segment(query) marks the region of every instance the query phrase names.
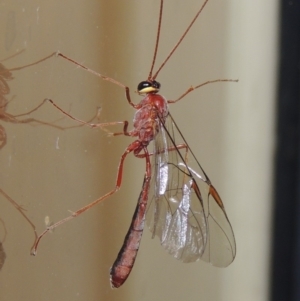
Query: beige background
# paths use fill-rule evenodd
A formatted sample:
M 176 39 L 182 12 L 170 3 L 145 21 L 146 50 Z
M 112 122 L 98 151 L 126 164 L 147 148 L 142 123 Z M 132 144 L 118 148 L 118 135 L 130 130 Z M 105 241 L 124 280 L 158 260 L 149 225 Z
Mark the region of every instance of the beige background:
M 41 243 L 36 258 L 28 255 L 34 236 L 31 228 L 10 203 L 0 196 L 0 215 L 8 231 L 3 247 L 8 257 L 0 273 L 0 300 L 167 300 L 260 301 L 267 300 L 269 279 L 270 215 L 272 211 L 272 163 L 273 159 L 277 21 L 277 7 L 275 1 L 210 0 L 199 19 L 182 45 L 157 78 L 162 84 L 161 93 L 171 99 L 177 97 L 191 85 L 218 78 L 239 78 L 239 84 L 214 84 L 196 91 L 170 109 L 191 147 L 222 196 L 236 236 L 237 244 L 237 258 L 227 269 L 219 269 L 202 262 L 187 265 L 176 261 L 161 248 L 157 240 L 152 240 L 146 228 L 134 270 L 125 285 L 116 291 L 109 286 L 109 269 L 120 248 L 129 225 L 141 187 L 145 163 L 130 155 L 125 165 L 123 186 L 119 192 L 104 203 L 47 235 Z M 129 86 L 134 91 L 138 83 L 147 77 L 153 52 L 157 23 L 159 1 L 75 0 L 58 1 L 18 0 L 1 0 L 0 5 L 0 58 L 4 58 L 22 49 L 26 51 L 5 63 L 6 67 L 20 66 L 34 61 L 58 50 L 84 64 Z M 0 152 L 0 188 L 25 207 L 28 215 L 36 225 L 39 234 L 45 227 L 44 219 L 47 215 L 53 223 L 113 188 L 119 159 L 124 149 L 132 140 L 127 137 L 108 138 L 103 132 L 85 127 L 62 131 L 49 127 L 2 123 L 8 136 L 8 143 Z M 86 120 L 93 115 L 97 107 L 102 106 L 101 121 L 132 120 L 134 111 L 126 103 L 123 90 L 92 75 L 59 58 L 52 58 L 46 62 L 14 73 L 15 79 L 10 82 L 11 95 L 17 95 L 6 110 L 12 114 L 21 113 L 39 104 L 44 98 L 49 97 L 77 117 Z M 166 0 L 158 62 L 162 61 L 201 5 L 202 0 Z M 41 110 L 31 116 L 50 121 L 60 119 L 62 115 L 47 103 Z M 64 119 L 61 124 L 74 125 L 71 121 Z M 1 238 L 5 234 L 1 226 Z M 135 102 L 140 98 L 134 95 Z

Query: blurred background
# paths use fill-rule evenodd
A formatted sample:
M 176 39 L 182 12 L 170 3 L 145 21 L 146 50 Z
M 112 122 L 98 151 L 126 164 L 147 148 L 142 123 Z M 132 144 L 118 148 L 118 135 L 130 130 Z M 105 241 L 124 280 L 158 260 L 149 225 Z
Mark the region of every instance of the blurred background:
M 297 123 L 299 94 L 285 91 L 280 75 L 285 77 L 288 90 L 299 84 L 299 63 L 290 62 L 294 80 L 286 73 L 282 73 L 286 61 L 282 57 L 282 53 L 292 60 L 299 52 L 299 39 L 293 31 L 299 28 L 299 3 L 292 1 L 267 1 L 210 0 L 182 44 L 160 73 L 157 79 L 162 85 L 161 94 L 170 99 L 177 99 L 189 86 L 220 78 L 239 79 L 239 83 L 221 83 L 208 85 L 191 93 L 178 103 L 170 106 L 170 110 L 190 146 L 222 197 L 236 237 L 237 253 L 235 261 L 225 269 L 217 268 L 202 262 L 184 264 L 169 256 L 146 228 L 134 268 L 127 282 L 119 289 L 110 289 L 109 270 L 118 253 L 130 223 L 141 188 L 146 163 L 131 155 L 125 160 L 123 185 L 115 195 L 82 215 L 47 234 L 40 243 L 37 256 L 29 256 L 35 236 L 31 221 L 39 234 L 48 225 L 61 219 L 114 188 L 117 169 L 121 154 L 132 139 L 121 136 L 108 138 L 104 131 L 83 127 L 64 129 L 52 126 L 71 127 L 77 125 L 47 103 L 30 115 L 18 119 L 34 118 L 49 123 L 44 125 L 23 124 L 16 122 L 12 116 L 24 113 L 38 106 L 46 98 L 50 98 L 69 113 L 83 120 L 90 120 L 101 107 L 100 121 L 132 121 L 134 110 L 128 105 L 122 88 L 101 79 L 60 58 L 54 57 L 33 66 L 12 72 L 13 79 L 1 78 L 2 94 L 9 102 L 6 107 L 2 106 L 1 134 L 8 141 L 0 150 L 0 241 L 0 265 L 4 262 L 0 274 L 0 300 L 177 300 L 232 301 L 297 300 L 297 230 Z M 1 0 L 0 5 L 0 61 L 15 55 L 1 63 L 8 69 L 23 66 L 44 58 L 57 50 L 79 62 L 130 87 L 134 102 L 142 99 L 134 92 L 139 82 L 147 78 L 153 54 L 159 10 L 159 0 L 141 1 L 67 0 L 63 1 L 13 0 Z M 156 69 L 178 40 L 202 4 L 204 0 L 165 0 L 161 36 Z M 15 207 L 12 200 L 22 206 L 26 219 Z M 284 45 L 292 45 L 292 53 L 282 51 Z M 289 21 L 293 21 L 290 27 L 281 27 Z M 292 40 L 282 40 L 281 35 Z

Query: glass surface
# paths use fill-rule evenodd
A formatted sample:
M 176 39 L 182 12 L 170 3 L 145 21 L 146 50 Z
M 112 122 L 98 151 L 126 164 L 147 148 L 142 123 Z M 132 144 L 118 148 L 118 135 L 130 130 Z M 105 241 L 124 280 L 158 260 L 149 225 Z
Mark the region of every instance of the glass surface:
M 184 42 L 160 73 L 161 93 L 169 99 L 175 99 L 192 85 L 219 78 L 239 78 L 239 83 L 211 84 L 190 94 L 170 109 L 185 137 L 222 197 L 237 239 L 237 259 L 226 269 L 215 268 L 203 262 L 184 264 L 169 256 L 146 229 L 134 268 L 127 282 L 119 290 L 111 290 L 109 282 L 109 270 L 118 253 L 130 223 L 141 187 L 146 163 L 131 155 L 126 158 L 122 188 L 107 201 L 47 234 L 40 243 L 36 258 L 29 255 L 35 237 L 33 229 L 28 222 L 4 196 L 0 196 L 1 212 L 0 237 L 6 258 L 0 273 L 0 300 L 229 300 L 266 300 L 268 285 L 268 261 L 271 179 L 274 78 L 276 51 L 276 6 L 270 1 L 255 1 L 244 5 L 239 1 L 210 0 Z M 159 6 L 159 1 L 102 1 L 98 0 L 36 1 L 1 0 L 0 36 L 1 42 L 0 59 L 4 59 L 24 49 L 22 53 L 1 63 L 8 69 L 32 63 L 58 50 L 81 63 L 130 87 L 134 102 L 141 98 L 134 92 L 138 83 L 147 78 L 153 53 Z M 26 210 L 25 213 L 40 234 L 48 224 L 59 220 L 114 188 L 119 157 L 132 139 L 127 137 L 108 137 L 104 131 L 83 126 L 63 130 L 47 125 L 19 124 L 3 118 L 1 125 L 7 136 L 7 143 L 0 151 L 0 188 Z M 5 111 L 13 115 L 21 114 L 37 106 L 46 98 L 50 98 L 71 114 L 83 120 L 90 120 L 101 106 L 100 121 L 117 121 L 132 120 L 134 111 L 127 103 L 121 88 L 98 78 L 60 58 L 53 57 L 35 66 L 12 72 L 14 79 L 8 81 L 10 93 L 4 96 L 10 101 Z M 187 1 L 166 1 L 160 46 L 157 60 L 158 64 L 164 59 L 194 16 L 202 1 Z M 29 116 L 52 124 L 66 126 L 78 125 L 65 117 L 49 103 L 45 103 L 40 109 Z M 271 41 L 266 45 L 260 41 Z

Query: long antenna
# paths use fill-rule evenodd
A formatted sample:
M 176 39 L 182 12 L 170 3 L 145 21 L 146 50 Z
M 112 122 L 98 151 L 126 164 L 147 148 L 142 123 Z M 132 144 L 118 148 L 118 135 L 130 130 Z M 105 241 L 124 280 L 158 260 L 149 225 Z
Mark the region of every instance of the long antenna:
M 148 76 L 148 80 L 151 80 L 152 78 L 152 74 L 154 66 L 156 59 L 158 47 L 160 35 L 161 27 L 162 16 L 163 8 L 163 0 L 161 0 L 159 16 L 158 28 L 157 31 L 156 42 L 155 47 L 154 54 L 150 71 Z
M 154 80 L 157 76 L 158 74 L 161 70 L 172 55 L 178 47 L 187 34 L 190 29 L 202 11 L 209 0 L 205 0 L 205 1 L 202 5 L 200 9 L 197 13 L 192 21 L 177 43 L 173 48 L 167 57 L 163 62 L 162 64 L 152 78 Z

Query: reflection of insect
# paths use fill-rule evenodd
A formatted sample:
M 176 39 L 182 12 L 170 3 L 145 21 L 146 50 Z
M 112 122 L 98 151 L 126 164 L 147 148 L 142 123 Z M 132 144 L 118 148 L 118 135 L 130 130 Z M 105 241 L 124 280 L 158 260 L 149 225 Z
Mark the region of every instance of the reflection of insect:
M 21 212 L 20 213 L 32 228 L 35 236 L 35 240 L 37 239 L 37 235 L 35 226 L 25 213 L 24 211 L 26 211 L 23 207 L 19 205 L 8 195 L 1 189 L 0 188 L 0 193 L 15 207 L 17 211 Z M 0 244 L 0 270 L 1 270 L 4 264 L 6 258 L 6 254 L 3 247 L 3 244 L 6 238 L 7 232 L 4 221 L 0 218 L 0 221 L 2 225 L 4 232 L 4 236 L 1 241 Z
M 28 223 L 33 230 L 35 236 L 35 240 L 37 239 L 37 235 L 35 225 L 33 223 L 25 213 L 26 209 L 25 209 L 21 206 L 15 201 L 5 192 L 0 188 L 0 193 L 10 202 L 23 217 Z M 4 226 L 4 223 L 3 224 Z
M 47 59 L 53 55 L 49 56 L 48 57 L 33 63 L 19 67 L 8 69 L 1 63 L 16 56 L 23 52 L 23 50 L 7 58 L 2 60 L 0 64 L 0 119 L 7 122 L 14 123 L 37 123 L 57 127 L 57 126 L 32 118 L 18 119 L 23 116 L 28 115 L 37 110 L 45 103 L 43 102 L 32 110 L 22 114 L 17 115 L 13 115 L 7 112 L 6 111 L 9 101 L 6 96 L 10 93 L 10 88 L 7 82 L 13 79 L 12 72 L 26 68 L 37 64 Z M 15 201 L 5 192 L 0 187 L 0 192 L 20 213 L 29 224 L 33 230 L 36 240 L 37 236 L 34 224 L 32 222 L 25 213 L 25 209 L 21 206 Z M 7 139 L 5 128 L 0 124 L 0 150 L 5 146 Z M 2 244 L 5 241 L 3 240 L 0 247 L 0 270 L 4 263 L 5 255 Z M 5 229 L 3 221 L 1 221 Z
M 94 124 L 88 124 L 92 127 L 105 127 L 119 124 L 123 124 L 123 132 L 112 134 L 117 135 L 122 134 L 137 138 L 126 149 L 121 158 L 118 170 L 115 188 L 90 204 L 78 210 L 68 217 L 48 227 L 39 237 L 32 251 L 35 255 L 41 238 L 49 231 L 69 220 L 74 218 L 118 191 L 121 185 L 123 173 L 123 164 L 127 155 L 132 152 L 138 158 L 146 159 L 146 170 L 142 188 L 134 215 L 129 229 L 117 258 L 110 271 L 112 287 L 119 287 L 124 283 L 132 269 L 138 250 L 144 227 L 146 214 L 151 232 L 159 237 L 162 245 L 171 255 L 184 262 L 191 262 L 202 259 L 216 266 L 225 267 L 233 261 L 236 253 L 235 238 L 222 201 L 217 191 L 195 157 L 168 110 L 168 104 L 175 103 L 192 91 L 204 85 L 215 82 L 236 81 L 234 80 L 220 79 L 206 82 L 189 89 L 175 100 L 167 100 L 159 94 L 160 84 L 156 81 L 156 77 L 188 32 L 208 1 L 206 0 L 178 42 L 153 76 L 153 71 L 159 38 L 163 4 L 163 0 L 161 0 L 158 31 L 155 51 L 150 73 L 146 81 L 141 82 L 138 86 L 138 93 L 145 96 L 139 104 L 134 104 L 131 100 L 129 88 L 113 79 L 97 73 L 62 54 L 58 55 L 110 82 L 115 84 L 125 89 L 127 102 L 137 110 L 133 122 L 133 130 L 128 131 L 128 121 Z M 85 124 L 87 123 L 75 118 L 56 105 L 53 101 L 49 100 L 53 105 L 66 115 L 73 119 Z M 153 141 L 153 152 L 148 152 L 148 145 Z
M 12 123 L 19 123 L 23 124 L 26 123 L 30 123 L 34 124 L 34 123 L 46 125 L 58 128 L 62 128 L 61 127 L 32 118 L 19 119 L 19 118 L 30 114 L 38 110 L 45 102 L 40 103 L 40 104 L 28 112 L 16 115 L 9 114 L 6 110 L 9 101 L 6 96 L 10 93 L 10 88 L 7 82 L 15 78 L 11 75 L 13 71 L 17 71 L 28 67 L 36 65 L 41 62 L 46 60 L 56 54 L 54 53 L 46 57 L 33 63 L 29 64 L 19 67 L 8 69 L 0 62 L 0 120 Z M 6 143 L 7 139 L 6 134 L 4 127 L 0 124 L 0 148 L 4 147 Z M 23 52 L 23 50 L 1 61 L 2 62 L 11 58 Z
M 45 101 L 42 102 L 37 106 L 33 109 L 25 113 L 17 115 L 13 115 L 7 112 L 6 111 L 9 101 L 6 96 L 10 93 L 10 88 L 7 82 L 14 79 L 12 72 L 17 71 L 37 64 L 57 54 L 54 53 L 42 59 L 32 63 L 19 67 L 8 69 L 1 63 L 16 56 L 23 52 L 25 50 L 22 50 L 7 58 L 1 61 L 0 66 L 0 120 L 12 123 L 25 124 L 40 124 L 49 126 L 54 127 L 60 129 L 65 129 L 74 127 L 75 126 L 66 127 L 62 127 L 33 118 L 18 119 L 23 116 L 28 115 L 38 110 L 45 102 Z M 25 213 L 26 210 L 15 201 L 5 192 L 0 187 L 0 192 L 20 213 L 29 224 L 34 231 L 35 239 L 36 241 L 37 235 L 34 224 L 32 222 Z M 0 124 L 0 150 L 5 146 L 7 139 L 5 128 Z M 1 250 L 4 250 L 0 248 L 0 267 L 1 265 Z
M 6 254 L 3 247 L 3 244 L 5 240 L 7 234 L 7 230 L 6 229 L 5 224 L 1 218 L 0 217 L 0 221 L 3 227 L 4 231 L 4 236 L 0 243 L 0 270 L 1 270 L 5 262 L 6 256 Z

